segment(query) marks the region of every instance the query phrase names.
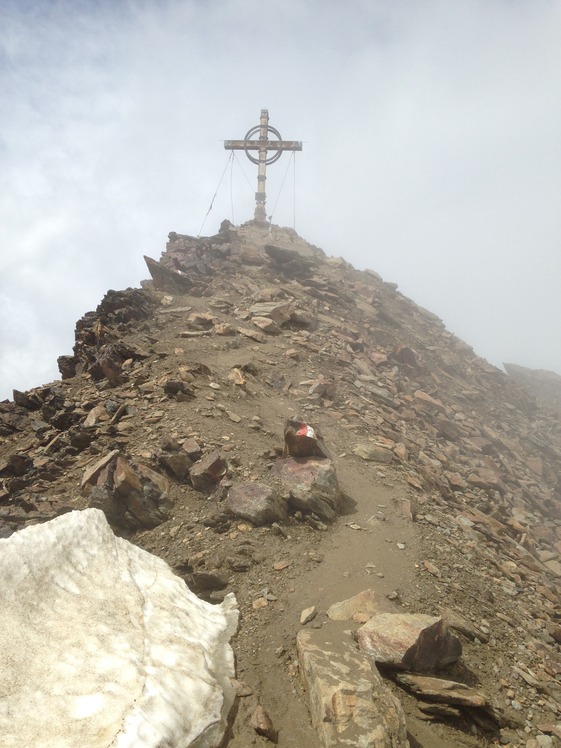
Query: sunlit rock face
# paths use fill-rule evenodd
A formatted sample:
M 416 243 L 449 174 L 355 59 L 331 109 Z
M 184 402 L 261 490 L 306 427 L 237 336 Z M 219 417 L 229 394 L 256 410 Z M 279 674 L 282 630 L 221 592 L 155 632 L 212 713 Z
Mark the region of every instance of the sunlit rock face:
M 238 613 L 234 596 L 229 594 L 221 605 L 213 606 L 198 599 L 162 560 L 115 536 L 100 510 L 91 509 L 64 515 L 44 524 L 27 528 L 0 542 L 0 731 L 2 745 L 12 748 L 75 748 L 79 746 L 113 748 L 209 748 L 219 745 L 234 696 L 229 679 L 234 675 L 233 655 L 229 642 L 237 626 Z

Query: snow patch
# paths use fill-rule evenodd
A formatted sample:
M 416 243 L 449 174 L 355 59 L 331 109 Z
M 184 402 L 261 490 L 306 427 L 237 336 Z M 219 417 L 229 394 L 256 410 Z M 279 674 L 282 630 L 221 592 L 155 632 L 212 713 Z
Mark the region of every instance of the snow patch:
M 154 748 L 165 745 L 171 748 L 212 748 L 220 743 L 234 695 L 230 680 L 234 675 L 234 660 L 229 641 L 237 627 L 238 613 L 235 597 L 229 594 L 221 605 L 213 606 L 197 598 L 165 562 L 113 534 L 101 510 L 92 509 L 72 512 L 41 525 L 29 527 L 0 542 L 0 646 L 3 656 L 0 662 L 0 733 L 3 745 L 13 748 L 77 748 Z

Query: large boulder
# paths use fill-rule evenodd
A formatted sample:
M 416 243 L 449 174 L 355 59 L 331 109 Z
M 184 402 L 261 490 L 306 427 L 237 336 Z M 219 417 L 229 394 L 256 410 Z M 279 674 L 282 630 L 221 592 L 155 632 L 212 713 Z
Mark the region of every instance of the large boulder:
M 374 664 L 369 657 L 356 649 L 350 641 L 333 645 L 333 636 L 326 630 L 312 630 L 304 629 L 297 634 L 297 646 L 301 674 L 308 694 L 311 720 L 323 748 L 334 748 L 345 745 L 367 748 L 409 748 L 404 712 L 399 701 L 384 683 Z
M 357 640 L 361 649 L 371 655 L 377 663 L 400 669 L 422 672 L 432 672 L 454 662 L 461 656 L 462 648 L 460 640 L 449 632 L 447 625 L 442 618 L 422 614 L 378 613 L 357 630 Z
M 0 666 L 0 691 L 3 695 L 0 722 L 1 744 L 15 748 L 135 747 L 214 748 L 221 743 L 234 696 L 230 680 L 234 673 L 234 658 L 229 642 L 238 624 L 235 596 L 229 594 L 221 605 L 211 605 L 197 598 L 163 561 L 114 535 L 101 511 L 92 509 L 63 515 L 47 523 L 27 528 L 0 542 L 0 609 L 0 646 L 4 654 Z
M 322 519 L 332 522 L 336 517 L 340 506 L 341 495 L 333 462 L 326 458 L 296 458 L 290 457 L 279 461 L 273 466 L 272 473 L 279 477 L 290 497 L 289 503 L 294 507 L 307 513 L 314 513 Z
M 114 450 L 89 466 L 84 473 L 81 484 L 83 492 L 88 493 L 88 502 L 91 507 L 103 510 L 108 520 L 113 527 L 129 529 L 152 528 L 166 520 L 170 504 L 168 497 L 168 483 L 165 477 L 142 464 L 128 461 L 118 450 Z
M 252 481 L 236 484 L 229 490 L 226 503 L 230 511 L 236 516 L 249 521 L 258 526 L 269 524 L 287 519 L 286 501 L 272 487 Z

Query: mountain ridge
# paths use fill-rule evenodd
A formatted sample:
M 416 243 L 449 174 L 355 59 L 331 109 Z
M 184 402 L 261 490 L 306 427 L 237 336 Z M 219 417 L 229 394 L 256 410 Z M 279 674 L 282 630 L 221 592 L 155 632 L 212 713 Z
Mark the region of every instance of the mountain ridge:
M 298 629 L 297 604 L 313 597 L 323 626 L 330 593 L 349 597 L 376 582 L 385 595 L 395 593 L 405 610 L 435 614 L 443 606 L 463 615 L 479 628 L 479 643 L 464 644 L 464 662 L 489 690 L 501 682 L 491 717 L 462 712 L 427 731 L 410 696 L 399 691 L 408 719 L 411 745 L 489 745 L 498 737 L 520 746 L 544 736 L 556 741 L 559 699 L 561 590 L 561 426 L 560 417 L 447 330 L 441 320 L 406 297 L 372 270 L 361 271 L 307 243 L 292 230 L 248 224 L 236 227 L 225 221 L 217 235 L 199 238 L 172 232 L 160 260 L 146 259 L 152 278 L 139 288 L 108 292 L 98 307 L 78 321 L 73 355 L 58 358 L 62 381 L 14 394 L 14 401 L 0 403 L 0 527 L 3 533 L 109 499 L 83 476 L 112 452 L 118 453 L 124 473 L 144 467 L 168 480 L 143 520 L 128 513 L 114 517 L 117 530 L 163 558 L 199 593 L 218 600 L 227 591 L 236 591 L 243 614 L 236 652 L 253 694 L 242 698 L 229 742 L 234 747 L 264 740 L 251 731 L 245 703 L 257 696 L 268 705 L 282 745 L 319 746 L 303 705 L 294 640 Z M 346 502 L 337 521 L 287 501 L 285 519 L 262 525 L 236 514 L 229 497 L 233 486 L 245 482 L 271 485 L 283 496 L 273 472 L 282 452 L 284 421 L 292 416 L 319 427 L 331 453 Z M 296 725 L 273 690 L 279 669 Z M 154 493 L 158 478 L 144 475 Z M 204 457 L 206 472 L 192 469 Z M 254 665 L 255 641 L 261 653 Z

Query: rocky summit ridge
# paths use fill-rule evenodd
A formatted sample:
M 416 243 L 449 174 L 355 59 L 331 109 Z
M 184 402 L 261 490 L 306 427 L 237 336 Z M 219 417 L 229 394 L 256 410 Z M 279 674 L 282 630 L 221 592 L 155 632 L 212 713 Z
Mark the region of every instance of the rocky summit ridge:
M 108 292 L 96 309 L 77 321 L 73 354 L 59 357 L 61 379 L 0 402 L 0 536 L 77 509 L 101 508 L 115 532 L 160 557 L 202 598 L 216 603 L 234 591 L 241 613 L 235 640 L 237 697 L 223 745 L 336 746 L 561 746 L 561 421 L 559 415 L 449 332 L 438 317 L 414 303 L 372 270 L 358 271 L 342 258 L 330 257 L 288 229 L 247 224 L 236 227 L 225 220 L 216 236 L 194 237 L 172 233 L 160 260 L 145 258 L 151 278 L 139 288 Z

